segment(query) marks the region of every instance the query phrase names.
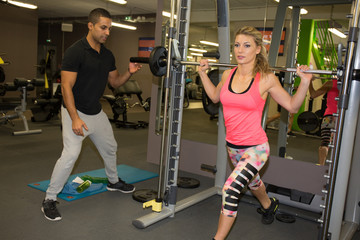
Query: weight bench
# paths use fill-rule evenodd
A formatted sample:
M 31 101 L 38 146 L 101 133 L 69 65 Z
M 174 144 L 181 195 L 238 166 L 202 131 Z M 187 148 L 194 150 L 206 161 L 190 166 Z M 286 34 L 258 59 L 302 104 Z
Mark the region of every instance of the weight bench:
M 116 127 L 121 128 L 121 127 L 128 128 L 132 128 L 136 129 L 141 127 L 144 128 L 148 126 L 148 123 L 143 121 L 133 122 L 129 122 L 127 119 L 127 113 L 128 109 L 133 107 L 139 105 L 144 108 L 145 112 L 150 110 L 150 98 L 146 99 L 144 102 L 141 95 L 142 91 L 137 81 L 135 80 L 128 80 L 125 84 L 115 89 L 109 85 L 108 86 L 112 91 L 114 95 L 104 95 L 103 98 L 107 100 L 110 105 L 112 109 L 113 115 L 113 119 L 110 119 L 111 122 L 115 122 Z M 131 99 L 132 95 L 136 95 L 139 101 L 134 104 L 130 106 L 127 101 L 127 100 Z M 121 114 L 123 120 L 117 120 Z
M 0 124 L 12 123 L 14 125 L 10 120 L 21 118 L 23 122 L 25 130 L 23 131 L 19 131 L 13 132 L 13 136 L 42 133 L 42 129 L 33 130 L 29 130 L 27 120 L 23 113 L 26 111 L 27 99 L 27 91 L 31 91 L 34 90 L 35 86 L 44 86 L 44 79 L 38 79 L 28 80 L 24 78 L 16 78 L 13 82 L 13 84 L 4 84 L 2 89 L 6 91 L 21 91 L 21 99 L 20 103 L 10 103 L 4 102 L 0 103 L 0 114 L 1 112 L 0 120 Z M 12 114 L 7 114 L 8 110 L 12 110 L 16 113 Z M 5 95 L 5 92 L 2 93 Z

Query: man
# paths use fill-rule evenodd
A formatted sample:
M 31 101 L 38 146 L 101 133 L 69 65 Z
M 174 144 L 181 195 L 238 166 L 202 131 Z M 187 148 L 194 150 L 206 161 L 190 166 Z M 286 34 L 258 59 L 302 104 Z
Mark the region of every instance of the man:
M 63 150 L 61 156 L 56 163 L 51 178 L 49 186 L 46 192 L 46 197 L 42 204 L 42 210 L 45 216 L 48 220 L 55 221 L 61 220 L 61 216 L 56 207 L 57 194 L 62 190 L 67 180 L 80 153 L 82 145 L 82 141 L 88 136 L 96 146 L 104 161 L 105 171 L 108 178 L 107 190 L 112 191 L 120 191 L 126 193 L 130 193 L 136 190 L 134 186 L 126 183 L 118 177 L 116 160 L 117 144 L 113 132 L 112 127 L 106 115 L 102 110 L 100 100 L 108 82 L 115 89 L 123 84 L 136 72 L 141 68 L 141 65 L 134 63 L 130 63 L 127 71 L 121 76 L 115 66 L 115 59 L 112 53 L 103 45 L 109 36 L 112 22 L 110 13 L 104 9 L 98 8 L 92 11 L 89 15 L 88 28 L 89 30 L 87 36 L 76 42 L 66 51 L 62 62 L 61 77 L 62 81 L 61 86 L 63 98 L 63 105 L 61 111 L 62 116 Z

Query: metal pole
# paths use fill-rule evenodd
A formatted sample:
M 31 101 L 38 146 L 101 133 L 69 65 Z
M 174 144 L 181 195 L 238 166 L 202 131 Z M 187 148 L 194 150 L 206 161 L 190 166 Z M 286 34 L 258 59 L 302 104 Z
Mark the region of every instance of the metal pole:
M 337 130 L 334 141 L 334 148 L 331 155 L 332 163 L 332 168 L 330 172 L 330 176 L 328 188 L 328 193 L 326 197 L 326 201 L 321 236 L 322 239 L 325 240 L 328 238 L 331 216 L 333 201 L 334 196 L 337 171 L 340 154 L 341 146 L 341 142 L 344 128 L 345 116 L 346 110 L 348 106 L 349 96 L 349 81 L 351 78 L 352 70 L 352 66 L 357 38 L 359 36 L 354 36 L 354 34 L 358 34 L 357 27 L 358 29 L 359 13 L 358 7 L 359 5 L 359 0 L 357 0 L 353 7 L 352 20 L 350 24 L 348 43 L 348 50 L 345 63 L 345 71 L 344 78 L 342 84 L 342 89 L 340 95 L 340 100 L 338 104 L 338 117 L 336 130 Z M 339 232 L 337 228 L 341 227 L 341 224 L 335 224 L 335 218 L 333 222 L 334 239 L 338 239 L 339 235 Z M 346 186 L 339 187 L 345 189 Z M 351 131 L 355 131 L 352 128 Z M 339 206 L 333 209 L 339 208 Z
M 165 142 L 166 131 L 167 119 L 169 103 L 169 93 L 170 83 L 169 83 L 171 72 L 171 68 L 172 58 L 171 60 L 172 52 L 172 42 L 173 38 L 172 34 L 169 34 L 168 54 L 167 59 L 167 68 L 166 75 L 164 83 L 165 91 L 164 111 L 163 118 L 162 131 L 161 146 L 160 159 L 159 170 L 158 191 L 157 198 L 160 199 L 162 194 L 163 171 L 164 156 Z M 170 32 L 173 31 L 174 25 L 175 4 L 174 1 L 176 0 L 171 0 L 171 10 L 170 29 L 169 27 Z
M 293 68 L 295 64 L 297 54 L 298 42 L 298 36 L 300 21 L 300 7 L 293 6 L 291 21 L 290 38 L 290 43 L 287 49 L 287 66 L 285 67 Z M 278 136 L 277 147 L 277 155 L 281 157 L 285 157 L 286 153 L 287 137 L 289 118 L 289 112 L 285 108 L 281 107 L 280 114 L 280 119 Z M 283 86 L 286 91 L 291 95 L 292 95 L 293 84 L 293 80 L 294 74 L 289 72 L 286 72 L 283 79 Z
M 219 45 L 220 61 L 226 63 L 225 65 L 230 63 L 230 29 L 229 0 L 216 0 L 217 6 L 218 30 L 218 37 Z M 220 105 L 218 116 L 218 126 L 217 149 L 217 158 L 216 165 L 217 171 L 215 177 L 215 185 L 219 190 L 218 194 L 221 195 L 221 190 L 226 180 L 227 158 L 226 140 L 225 133 L 225 128 L 222 108 Z M 222 75 L 224 69 L 219 68 L 219 79 L 221 79 Z
M 325 70 L 308 70 L 303 72 L 308 73 L 324 75 L 336 75 L 337 73 L 337 71 Z M 277 67 L 271 67 L 270 69 L 273 71 L 291 72 L 295 72 L 298 70 L 295 68 Z M 237 66 L 237 64 L 219 63 L 209 63 L 209 66 L 218 67 L 227 67 L 232 68 Z M 198 66 L 199 64 L 198 62 L 182 61 L 178 61 L 178 64 L 185 65 L 194 65 Z

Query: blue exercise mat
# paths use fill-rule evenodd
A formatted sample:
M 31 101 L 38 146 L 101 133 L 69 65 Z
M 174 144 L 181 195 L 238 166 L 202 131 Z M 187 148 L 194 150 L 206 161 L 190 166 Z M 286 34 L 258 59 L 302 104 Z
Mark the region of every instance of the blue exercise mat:
M 122 164 L 117 166 L 118 174 L 124 181 L 131 184 L 150 179 L 158 176 L 158 174 L 126 165 Z M 82 193 L 76 194 L 69 194 L 61 192 L 57 197 L 67 201 L 71 201 L 79 199 L 96 194 L 107 191 L 106 184 L 93 184 L 97 186 L 92 190 L 88 189 Z M 70 176 L 68 180 L 67 185 L 71 184 L 72 180 L 78 176 L 79 177 L 86 175 L 93 177 L 97 177 L 106 178 L 105 169 L 101 169 L 75 174 Z M 46 180 L 44 181 L 28 184 L 30 187 L 46 192 L 47 189 L 50 182 L 50 180 Z

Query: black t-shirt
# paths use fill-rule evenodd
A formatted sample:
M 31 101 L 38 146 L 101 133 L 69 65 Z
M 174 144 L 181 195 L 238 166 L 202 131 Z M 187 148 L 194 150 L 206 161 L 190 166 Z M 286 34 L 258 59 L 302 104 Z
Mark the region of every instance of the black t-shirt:
M 99 101 L 103 94 L 108 81 L 108 76 L 109 72 L 116 70 L 115 59 L 111 51 L 106 48 L 105 46 L 101 45 L 100 54 L 90 46 L 86 38 L 85 37 L 76 42 L 66 50 L 62 62 L 62 66 L 61 70 L 73 72 L 77 72 L 77 78 L 72 90 L 74 97 L 76 109 L 83 113 L 90 115 L 98 114 L 101 110 L 101 105 Z

